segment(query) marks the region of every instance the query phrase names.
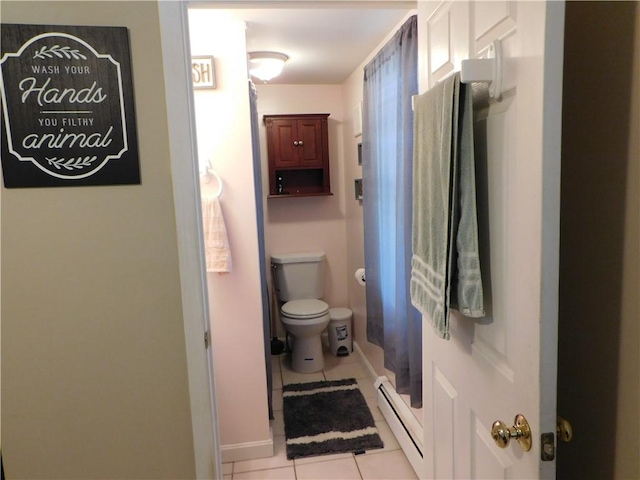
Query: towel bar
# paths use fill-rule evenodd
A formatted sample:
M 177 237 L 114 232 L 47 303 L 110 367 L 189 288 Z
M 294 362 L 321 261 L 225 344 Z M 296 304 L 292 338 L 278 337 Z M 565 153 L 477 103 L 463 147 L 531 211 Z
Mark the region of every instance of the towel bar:
M 502 93 L 503 60 L 502 49 L 502 45 L 500 40 L 495 40 L 488 46 L 487 58 L 481 59 L 470 59 L 461 61 L 461 83 L 485 82 L 489 82 L 489 97 L 500 102 Z
M 502 45 L 500 40 L 495 40 L 488 46 L 487 58 L 462 60 L 461 64 L 460 77 L 462 83 L 484 82 L 489 83 L 489 94 L 490 98 L 496 101 L 501 101 L 503 90 L 503 62 Z M 455 71 L 453 71 L 439 80 L 441 81 L 455 73 Z M 414 96 L 412 96 L 412 110 L 414 110 Z

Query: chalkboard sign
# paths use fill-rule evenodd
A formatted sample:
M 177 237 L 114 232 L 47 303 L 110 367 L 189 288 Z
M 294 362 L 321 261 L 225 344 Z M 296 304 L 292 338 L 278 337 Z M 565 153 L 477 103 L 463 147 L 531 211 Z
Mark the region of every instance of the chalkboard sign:
M 0 56 L 1 130 L 2 135 L 1 160 L 5 188 L 29 187 L 140 184 L 140 174 L 128 30 L 122 27 L 48 26 L 1 24 Z

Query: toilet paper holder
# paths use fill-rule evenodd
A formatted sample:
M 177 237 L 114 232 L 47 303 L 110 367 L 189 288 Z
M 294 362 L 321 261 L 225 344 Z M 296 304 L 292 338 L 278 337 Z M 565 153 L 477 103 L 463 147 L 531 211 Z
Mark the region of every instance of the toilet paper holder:
M 364 286 L 366 282 L 365 275 L 365 270 L 364 268 L 360 268 L 355 271 L 355 272 L 354 276 L 356 280 L 360 285 Z

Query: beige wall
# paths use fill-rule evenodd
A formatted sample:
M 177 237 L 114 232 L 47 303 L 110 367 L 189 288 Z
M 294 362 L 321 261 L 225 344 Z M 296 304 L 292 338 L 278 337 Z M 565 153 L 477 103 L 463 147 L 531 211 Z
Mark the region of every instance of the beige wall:
M 252 456 L 257 453 L 246 446 L 263 442 L 269 455 L 272 451 L 269 427 L 261 294 L 250 117 L 246 61 L 245 24 L 233 16 L 216 10 L 191 10 L 189 16 L 192 55 L 213 55 L 215 59 L 217 86 L 216 90 L 199 90 L 195 92 L 195 101 L 199 160 L 209 160 L 223 182 L 224 191 L 220 201 L 225 219 L 232 259 L 232 272 L 227 274 L 207 273 L 211 318 L 212 344 L 214 361 L 218 417 L 223 461 L 243 459 L 246 454 Z M 213 195 L 218 189 L 214 179 L 210 184 L 201 183 L 203 195 Z
M 565 80 L 563 107 L 563 140 L 558 412 L 572 423 L 575 436 L 570 444 L 560 444 L 558 451 L 558 478 L 628 479 L 640 477 L 640 360 L 638 346 L 640 342 L 639 222 L 640 104 L 640 14 L 637 2 L 568 2 L 566 11 Z
M 272 253 L 324 251 L 328 257 L 325 266 L 325 299 L 331 307 L 347 307 L 347 281 L 345 211 L 345 203 L 351 201 L 350 192 L 345 190 L 344 179 L 345 159 L 343 150 L 345 117 L 341 100 L 341 87 L 337 85 L 278 85 L 258 84 L 258 116 L 260 124 L 260 144 L 261 148 L 263 192 L 268 193 L 268 161 L 263 114 L 328 113 L 330 172 L 332 196 L 281 198 L 265 199 L 265 234 L 267 263 Z
M 131 44 L 142 184 L 131 186 L 19 189 L 2 191 L 2 415 L 3 454 L 7 478 L 194 478 L 195 472 L 171 176 L 167 139 L 167 122 L 157 6 L 155 2 L 104 2 L 2 2 L 2 22 L 78 25 L 113 25 L 129 27 Z

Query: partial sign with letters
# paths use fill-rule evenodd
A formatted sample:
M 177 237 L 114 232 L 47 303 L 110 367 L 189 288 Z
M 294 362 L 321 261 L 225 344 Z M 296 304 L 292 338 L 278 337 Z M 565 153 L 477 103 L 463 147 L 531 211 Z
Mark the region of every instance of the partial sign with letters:
M 192 77 L 194 89 L 215 89 L 216 87 L 214 64 L 214 56 L 192 56 Z
M 4 184 L 7 188 L 60 186 L 140 184 L 140 174 L 128 30 L 123 27 L 86 27 L 1 24 L 0 77 L 2 145 L 1 149 Z

